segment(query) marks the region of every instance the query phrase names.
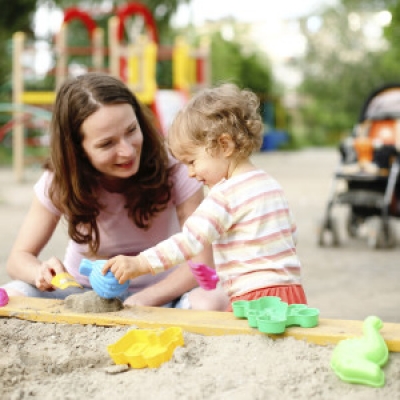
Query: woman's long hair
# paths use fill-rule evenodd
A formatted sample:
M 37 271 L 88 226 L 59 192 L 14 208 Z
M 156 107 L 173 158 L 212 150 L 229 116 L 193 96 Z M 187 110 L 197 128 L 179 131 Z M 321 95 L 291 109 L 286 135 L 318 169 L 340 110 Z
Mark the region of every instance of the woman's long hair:
M 143 229 L 149 228 L 153 217 L 159 212 L 165 209 L 171 198 L 172 185 L 167 151 L 163 138 L 156 128 L 155 122 L 149 110 L 142 106 L 125 84 L 118 79 L 106 74 L 96 73 L 89 73 L 78 77 L 69 79 L 62 85 L 57 94 L 51 125 L 50 157 L 45 166 L 55 174 L 48 195 L 54 204 L 64 215 L 68 224 L 68 232 L 70 237 L 79 244 L 88 244 L 90 254 L 96 254 L 100 244 L 100 240 L 97 219 L 103 206 L 98 195 L 100 173 L 92 166 L 83 149 L 81 127 L 84 121 L 102 106 L 116 104 L 131 104 L 143 134 L 143 145 L 139 170 L 135 175 L 127 179 L 124 192 L 128 214 L 137 226 Z

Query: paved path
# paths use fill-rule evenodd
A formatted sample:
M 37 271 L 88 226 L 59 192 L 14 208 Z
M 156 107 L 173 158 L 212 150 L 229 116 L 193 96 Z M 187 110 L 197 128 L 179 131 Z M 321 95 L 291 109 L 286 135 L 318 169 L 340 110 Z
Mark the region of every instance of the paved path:
M 338 151 L 323 149 L 309 149 L 298 152 L 285 152 L 259 153 L 254 158 L 255 163 L 269 172 L 283 185 L 299 229 L 299 238 L 298 249 L 303 265 L 303 279 L 310 306 L 320 308 L 322 318 L 349 319 L 363 320 L 367 315 L 375 315 L 388 322 L 400 322 L 400 275 L 399 246 L 390 250 L 371 250 L 363 240 L 347 239 L 343 229 L 345 209 L 338 209 L 337 216 L 341 225 L 343 244 L 340 248 L 321 248 L 317 246 L 317 234 L 318 224 L 323 214 L 327 201 L 335 167 L 338 161 Z M 0 237 L 2 244 L 0 248 L 0 284 L 9 280 L 5 271 L 5 262 L 10 248 L 29 205 L 32 194 L 32 186 L 41 171 L 37 168 L 27 170 L 25 183 L 16 183 L 10 169 L 0 169 Z M 43 253 L 43 258 L 54 254 L 62 259 L 66 242 L 65 227 L 61 225 L 56 234 Z

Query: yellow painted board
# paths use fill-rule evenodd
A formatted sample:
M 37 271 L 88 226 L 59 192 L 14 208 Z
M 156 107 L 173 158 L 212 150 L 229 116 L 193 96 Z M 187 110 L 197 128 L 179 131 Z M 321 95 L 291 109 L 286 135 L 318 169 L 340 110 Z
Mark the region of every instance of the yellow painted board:
M 130 307 L 117 312 L 107 313 L 78 313 L 66 308 L 63 300 L 52 300 L 18 297 L 11 297 L 7 306 L 0 308 L 0 317 L 12 317 L 27 320 L 49 323 L 90 324 L 104 326 L 133 325 L 137 327 L 146 329 L 153 328 L 165 328 L 175 326 L 181 327 L 184 331 L 211 336 L 249 334 L 254 335 L 258 334 L 263 335 L 258 329 L 250 328 L 246 319 L 237 319 L 232 313 L 208 311 L 174 309 L 155 307 Z M 267 335 L 275 339 L 287 337 L 291 337 L 320 345 L 336 344 L 341 340 L 362 335 L 362 327 L 363 321 L 349 320 L 320 319 L 317 327 L 312 328 L 288 327 L 283 335 Z M 388 345 L 389 351 L 400 352 L 400 324 L 392 323 L 387 323 L 383 321 L 384 325 L 380 332 Z
M 55 100 L 56 94 L 55 92 L 41 92 L 37 91 L 37 92 L 33 91 L 35 92 L 23 92 L 22 95 L 22 102 L 25 104 L 45 105 L 49 105 L 53 104 Z

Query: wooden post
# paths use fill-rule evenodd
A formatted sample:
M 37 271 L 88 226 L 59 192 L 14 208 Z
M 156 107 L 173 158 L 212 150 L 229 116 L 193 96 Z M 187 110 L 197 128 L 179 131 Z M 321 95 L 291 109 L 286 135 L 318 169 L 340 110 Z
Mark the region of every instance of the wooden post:
M 120 46 L 117 33 L 118 29 L 118 17 L 114 16 L 109 19 L 108 39 L 109 57 L 109 66 L 110 74 L 116 77 L 120 77 Z
M 25 36 L 23 32 L 16 32 L 13 36 L 13 66 L 12 70 L 13 92 L 12 98 L 15 109 L 13 113 L 13 118 L 15 122 L 13 128 L 12 147 L 13 145 L 13 167 L 16 180 L 20 183 L 23 179 L 24 169 L 24 126 L 22 120 L 22 94 L 24 89 L 22 59 L 22 52 L 23 52 Z
M 67 28 L 66 24 L 63 24 L 60 29 L 60 30 L 56 36 L 56 55 L 57 59 L 56 66 L 56 89 L 57 91 L 68 75 L 67 68 L 66 40 L 67 32 Z
M 102 71 L 104 67 L 104 32 L 102 28 L 96 28 L 94 29 L 93 34 L 93 49 L 92 60 L 93 66 L 95 71 Z

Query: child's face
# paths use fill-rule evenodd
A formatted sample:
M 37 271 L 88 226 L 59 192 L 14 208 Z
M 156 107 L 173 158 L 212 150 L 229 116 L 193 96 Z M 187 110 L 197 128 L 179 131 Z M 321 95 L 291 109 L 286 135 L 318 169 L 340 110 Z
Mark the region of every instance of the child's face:
M 137 173 L 139 167 L 143 141 L 143 135 L 134 111 L 130 104 L 117 104 L 102 106 L 85 120 L 81 126 L 81 130 L 84 137 L 82 143 L 84 150 L 93 166 L 95 168 L 106 176 L 112 178 L 127 178 Z
M 195 178 L 199 181 L 210 187 L 213 186 L 225 178 L 229 178 L 228 174 L 230 162 L 216 149 L 214 154 L 200 147 L 194 149 L 186 154 L 180 161 L 187 165 L 189 174 L 189 176 Z

